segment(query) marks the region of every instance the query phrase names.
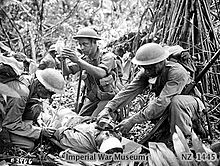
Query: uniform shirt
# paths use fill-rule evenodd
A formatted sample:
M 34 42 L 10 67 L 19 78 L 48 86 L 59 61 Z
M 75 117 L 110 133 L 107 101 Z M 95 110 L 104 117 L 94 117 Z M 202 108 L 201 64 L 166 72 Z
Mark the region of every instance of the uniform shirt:
M 73 150 L 78 153 L 91 153 L 98 152 L 95 139 L 98 132 L 98 130 L 94 127 L 96 127 L 96 123 L 92 123 L 88 124 L 87 123 L 83 123 L 81 124 L 76 124 L 78 125 L 71 127 L 73 128 L 60 128 L 56 131 L 55 136 L 58 141 L 59 139 L 60 144 L 64 146 Z
M 36 122 L 39 115 L 43 108 L 42 103 L 37 99 L 35 98 L 31 99 L 33 98 L 27 99 L 30 97 L 26 96 L 21 96 L 21 98 L 16 98 L 8 97 L 7 99 L 7 103 L 4 109 L 5 111 L 5 115 L 3 118 L 2 126 L 4 127 L 10 132 L 17 135 L 27 137 L 33 139 L 38 139 L 40 136 L 42 128 L 35 125 L 35 121 Z M 37 84 L 33 83 L 30 87 L 30 94 L 34 93 L 32 91 L 36 88 Z
M 158 95 L 154 100 L 150 102 L 146 108 L 138 113 L 139 118 L 143 120 L 148 120 L 157 118 L 161 116 L 167 107 L 170 103 L 172 98 L 176 95 L 181 93 L 185 85 L 189 83 L 190 79 L 189 73 L 186 71 L 184 67 L 177 63 L 169 61 L 167 61 L 165 67 L 162 72 L 157 78 L 156 85 L 154 86 L 161 88 L 159 93 L 158 94 Z M 123 107 L 132 101 L 137 95 L 141 93 L 148 87 L 149 87 L 149 83 L 148 81 L 149 79 L 147 75 L 145 75 L 144 70 L 140 70 L 140 71 L 134 79 L 125 89 L 120 92 L 110 101 L 108 103 L 106 106 L 114 111 L 118 109 L 119 108 Z
M 83 59 L 89 63 L 95 66 L 97 66 L 105 70 L 108 75 L 116 66 L 114 58 L 114 54 L 109 52 L 104 54 L 100 52 L 99 48 L 96 53 L 94 58 L 92 59 L 91 59 L 87 56 L 84 58 Z M 87 72 L 86 73 L 87 75 L 84 81 L 85 81 L 85 85 L 87 89 L 86 94 L 87 97 L 91 100 L 96 100 L 97 98 L 97 84 L 99 84 L 99 80 L 96 80 L 96 84 L 95 82 L 95 78 Z M 72 73 L 74 74 L 80 70 L 78 65 L 75 63 L 71 63 L 68 65 Z

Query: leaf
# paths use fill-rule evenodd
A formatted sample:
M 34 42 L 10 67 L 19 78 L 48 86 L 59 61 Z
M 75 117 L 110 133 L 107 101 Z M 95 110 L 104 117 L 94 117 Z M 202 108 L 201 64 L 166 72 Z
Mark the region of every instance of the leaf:
M 191 152 L 187 152 L 177 133 L 173 133 L 173 138 L 172 136 L 173 140 L 173 143 L 176 154 L 179 160 L 179 163 L 184 166 L 191 166 L 192 164 L 191 165 L 190 161 L 185 160 L 183 157 L 183 155 L 191 155 Z
M 158 156 L 160 160 L 163 165 L 164 166 L 169 166 L 168 162 L 166 160 L 163 156 L 162 152 L 157 148 L 156 147 L 156 151 Z
M 158 157 L 160 161 L 163 166 L 169 166 L 169 165 L 165 158 L 164 158 L 162 153 L 157 146 L 157 143 L 151 142 L 149 142 L 149 147 L 153 149 L 154 149 L 157 154 Z
M 175 126 L 177 134 L 185 149 L 186 153 L 191 153 L 190 149 L 187 143 L 187 140 L 186 140 L 184 135 L 179 127 L 177 125 Z M 197 165 L 194 159 L 191 161 L 187 161 L 189 165 L 190 162 L 191 165 L 195 165 L 196 166 Z
M 173 152 L 169 149 L 168 149 L 164 143 L 157 143 L 157 145 L 158 149 L 162 152 L 163 156 L 169 164 L 171 166 L 179 166 L 179 164 L 176 158 L 176 157 Z
M 179 138 L 177 133 L 173 133 L 173 136 L 172 137 L 175 151 L 178 157 L 181 158 L 181 154 L 185 152 L 186 152 L 184 145 L 182 143 Z
M 186 151 L 186 152 L 190 152 L 189 145 L 188 147 L 187 141 L 188 140 L 186 140 L 184 135 L 180 129 L 176 124 L 175 127 L 175 128 L 178 136 L 184 147 Z
M 192 133 L 192 141 L 193 147 L 195 151 L 196 154 L 200 156 L 202 156 L 202 154 L 205 154 L 205 158 L 206 156 L 211 154 L 209 150 L 209 153 L 207 149 L 206 149 L 207 147 L 204 148 L 205 145 L 201 142 L 193 130 Z M 198 162 L 200 162 L 200 166 L 212 166 L 217 165 L 218 161 L 219 160 L 212 161 L 208 161 L 208 160 L 201 157 L 202 160 Z M 198 158 L 197 156 L 197 160 L 201 158 L 200 157 Z
M 19 98 L 20 98 L 20 96 L 15 90 L 11 88 L 7 85 L 6 84 L 0 83 L 0 94 L 1 94 L 12 97 Z
M 2 43 L 3 42 L 0 42 L 0 46 L 1 48 L 9 53 L 12 52 L 11 48 L 10 48 Z
M 148 159 L 149 166 L 156 166 L 153 161 L 151 155 L 150 156 L 149 154 Z
M 149 142 L 149 149 L 152 161 L 154 162 L 156 166 L 163 166 L 163 165 L 160 160 L 160 159 L 157 154 L 156 150 L 156 146 L 155 143 L 151 142 Z

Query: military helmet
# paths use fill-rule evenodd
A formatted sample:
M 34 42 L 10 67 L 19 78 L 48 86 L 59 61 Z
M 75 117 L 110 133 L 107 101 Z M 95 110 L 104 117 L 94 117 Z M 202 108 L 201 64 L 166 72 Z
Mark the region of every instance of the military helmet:
M 64 92 L 65 81 L 64 80 L 63 76 L 58 70 L 51 68 L 47 68 L 43 70 L 37 70 L 36 72 L 36 76 L 37 78 L 40 82 L 41 83 L 45 86 L 45 88 L 56 93 L 59 93 L 60 94 Z
M 132 60 L 133 63 L 139 65 L 148 65 L 155 64 L 164 60 L 169 57 L 169 52 L 160 45 L 156 43 L 149 43 L 142 45 L 137 51 L 135 56 Z
M 75 39 L 84 38 L 89 38 L 99 40 L 101 40 L 101 38 L 97 33 L 96 31 L 90 28 L 86 27 L 85 27 L 81 29 L 77 32 L 76 36 L 72 37 Z

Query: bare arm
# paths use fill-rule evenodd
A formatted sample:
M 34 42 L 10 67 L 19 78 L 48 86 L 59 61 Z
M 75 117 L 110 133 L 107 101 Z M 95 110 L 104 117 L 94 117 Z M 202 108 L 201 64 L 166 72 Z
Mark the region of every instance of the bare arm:
M 82 68 L 80 69 L 86 70 L 89 74 L 94 76 L 95 77 L 99 79 L 100 78 L 106 77 L 107 73 L 103 68 L 90 64 L 84 60 L 79 57 L 76 52 L 73 51 L 68 49 L 64 49 L 64 51 L 62 53 L 62 57 L 70 59 L 71 61 L 75 63 L 80 67 Z M 67 66 L 64 65 L 64 69 L 69 73 L 69 69 L 67 67 L 69 66 L 65 65 Z
M 104 69 L 97 66 L 92 65 L 85 61 L 81 59 L 79 59 L 77 64 L 83 69 L 85 70 L 90 74 L 97 78 L 102 78 L 106 76 L 107 74 L 107 73 Z

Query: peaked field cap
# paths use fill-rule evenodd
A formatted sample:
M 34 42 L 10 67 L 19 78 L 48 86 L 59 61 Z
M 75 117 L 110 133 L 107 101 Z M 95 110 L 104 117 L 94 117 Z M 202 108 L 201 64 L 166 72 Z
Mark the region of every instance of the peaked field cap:
M 54 51 L 58 51 L 56 49 L 56 44 L 52 44 L 49 48 L 48 52 Z
M 143 45 L 137 50 L 137 51 L 134 58 L 132 59 L 132 63 L 139 65 L 150 65 L 158 63 L 168 58 L 169 56 L 169 51 L 163 48 L 160 44 L 154 43 L 148 43 Z
M 57 70 L 52 68 L 47 68 L 43 70 L 37 70 L 36 72 L 36 76 L 37 78 L 40 82 L 42 84 L 46 87 L 45 88 L 53 92 L 60 94 L 64 93 L 65 81 L 62 74 Z
M 94 29 L 87 27 L 83 27 L 85 28 L 80 29 L 77 33 L 73 38 L 75 39 L 82 38 L 90 38 L 98 40 L 102 40 L 102 39 L 97 33 Z

